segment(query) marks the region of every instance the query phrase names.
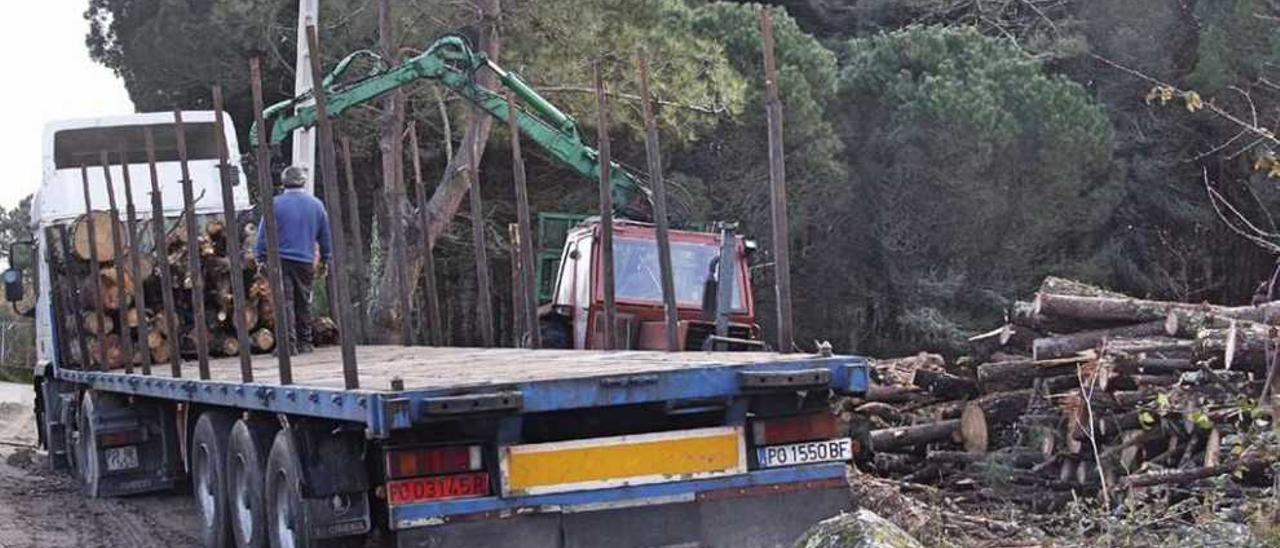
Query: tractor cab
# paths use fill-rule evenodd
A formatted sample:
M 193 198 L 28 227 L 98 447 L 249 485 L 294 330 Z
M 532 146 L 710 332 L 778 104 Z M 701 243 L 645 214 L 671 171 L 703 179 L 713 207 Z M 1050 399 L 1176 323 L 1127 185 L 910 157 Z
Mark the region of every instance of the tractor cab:
M 549 290 L 539 314 L 544 346 L 548 348 L 603 349 L 604 294 L 601 255 L 601 224 L 592 217 L 563 232 L 563 242 L 555 269 L 554 284 L 539 284 Z M 666 350 L 666 339 L 656 231 L 652 224 L 624 220 L 614 220 L 614 277 L 618 343 L 620 349 Z M 723 241 L 720 233 L 680 230 L 670 230 L 673 278 L 678 310 L 678 341 L 682 350 L 710 350 L 715 329 L 717 280 L 716 274 Z M 763 348 L 756 321 L 748 264 L 750 241 L 733 234 L 731 266 L 732 290 L 728 312 L 729 325 L 726 337 L 718 339 L 717 350 L 754 350 Z M 544 250 L 549 232 L 547 218 L 542 218 L 540 224 Z M 539 270 L 552 266 L 544 253 Z

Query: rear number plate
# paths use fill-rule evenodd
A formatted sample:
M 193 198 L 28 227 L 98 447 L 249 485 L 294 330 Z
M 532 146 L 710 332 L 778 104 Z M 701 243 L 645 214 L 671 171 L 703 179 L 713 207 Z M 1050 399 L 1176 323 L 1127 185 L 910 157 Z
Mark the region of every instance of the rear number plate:
M 387 484 L 388 501 L 390 505 L 403 505 L 426 501 L 485 496 L 490 493 L 489 476 L 486 472 L 418 478 L 413 479 L 394 481 Z
M 109 471 L 117 471 L 137 468 L 139 464 L 139 459 L 137 446 L 124 446 L 106 449 L 104 453 L 106 468 Z
M 848 438 L 837 439 L 756 448 L 759 466 L 764 468 L 826 462 L 845 461 L 852 460 L 853 455 L 852 440 Z

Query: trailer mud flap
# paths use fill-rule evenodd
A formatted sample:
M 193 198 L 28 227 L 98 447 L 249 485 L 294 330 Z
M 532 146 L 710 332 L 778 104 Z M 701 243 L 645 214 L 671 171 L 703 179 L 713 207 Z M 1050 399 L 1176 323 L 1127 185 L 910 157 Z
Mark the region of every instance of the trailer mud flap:
M 312 538 L 334 538 L 367 533 L 371 530 L 371 517 L 367 492 L 336 494 L 321 498 L 309 498 L 303 499 L 307 516 L 306 522 L 310 525 Z

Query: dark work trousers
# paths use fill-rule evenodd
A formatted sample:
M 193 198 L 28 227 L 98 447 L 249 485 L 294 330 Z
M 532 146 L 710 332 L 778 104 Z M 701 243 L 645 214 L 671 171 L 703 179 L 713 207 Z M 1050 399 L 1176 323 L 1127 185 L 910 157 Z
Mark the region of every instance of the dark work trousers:
M 290 343 L 295 350 L 312 344 L 312 321 L 311 310 L 315 269 L 314 264 L 282 259 L 281 264 L 285 298 L 285 311 L 289 316 L 294 328 L 289 334 Z

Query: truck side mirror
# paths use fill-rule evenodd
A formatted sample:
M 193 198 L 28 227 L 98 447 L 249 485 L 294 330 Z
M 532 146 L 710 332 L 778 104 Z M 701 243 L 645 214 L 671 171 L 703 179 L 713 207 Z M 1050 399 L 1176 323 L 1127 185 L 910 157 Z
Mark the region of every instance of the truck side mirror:
M 9 268 L 2 273 L 4 285 L 5 295 L 6 302 L 17 303 L 23 300 L 25 294 L 21 269 Z

